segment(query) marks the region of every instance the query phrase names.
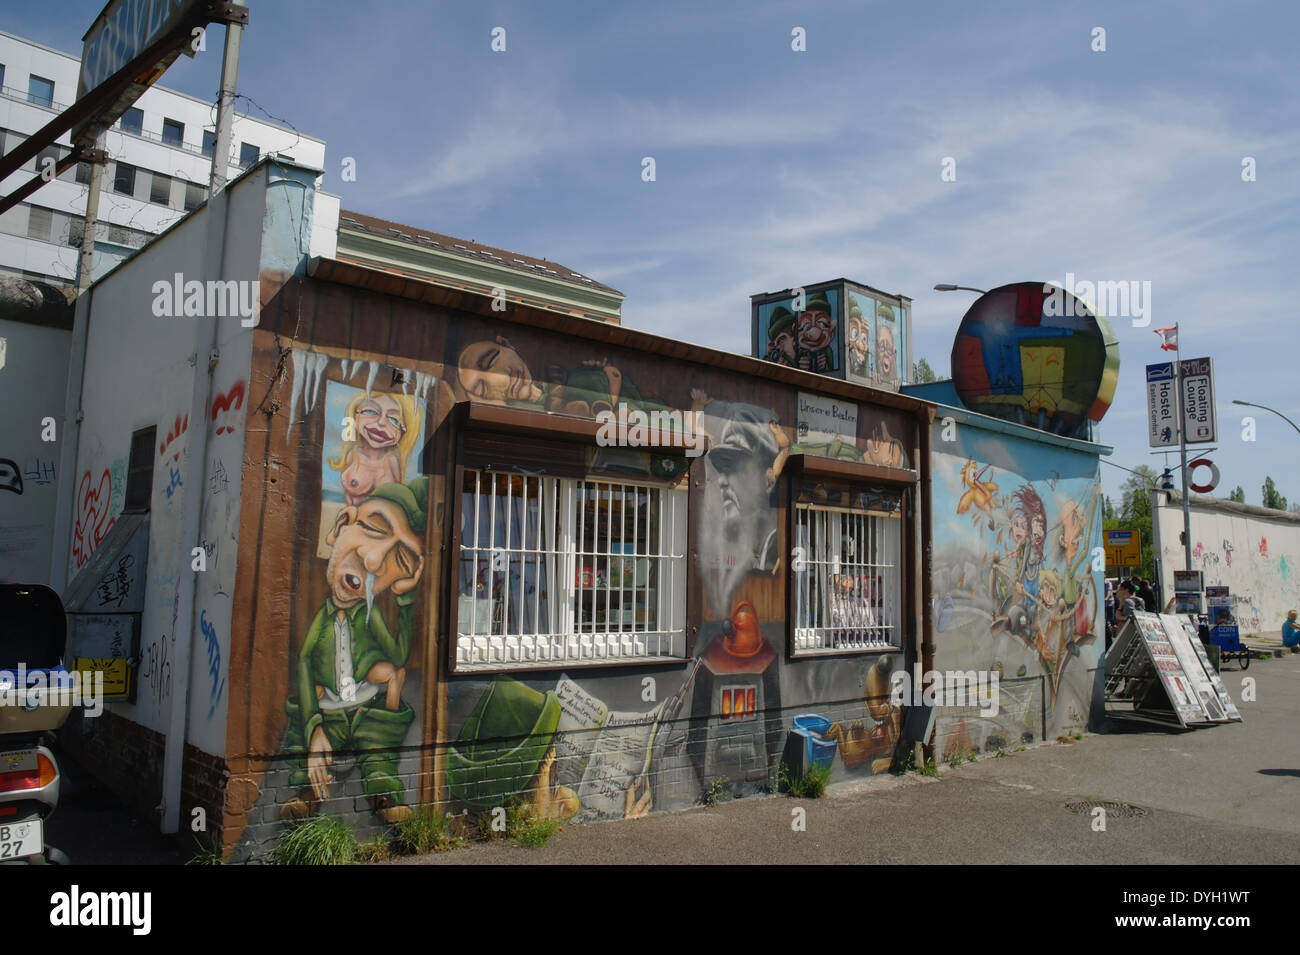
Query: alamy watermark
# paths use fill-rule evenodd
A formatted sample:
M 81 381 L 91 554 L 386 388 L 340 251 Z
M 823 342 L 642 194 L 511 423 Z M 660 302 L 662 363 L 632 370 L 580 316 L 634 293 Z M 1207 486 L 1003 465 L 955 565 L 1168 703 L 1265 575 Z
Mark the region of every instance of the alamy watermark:
M 185 280 L 183 273 L 177 272 L 170 281 L 161 279 L 153 283 L 151 290 L 154 296 L 152 310 L 155 317 L 215 317 L 219 318 L 240 317 L 242 327 L 249 328 L 258 325 L 260 283 L 256 280 Z
M 42 707 L 59 706 L 83 707 L 88 718 L 99 717 L 103 712 L 103 689 L 104 675 L 102 671 L 94 671 L 91 679 L 79 671 L 35 669 L 29 671 L 21 662 L 16 670 L 0 669 L 0 707 L 17 707 L 30 710 Z
M 1131 318 L 1133 327 L 1147 327 L 1151 321 L 1151 281 L 1126 280 L 1114 281 L 1077 281 L 1073 272 L 1067 272 L 1065 283 L 1049 282 L 1043 285 L 1044 298 L 1043 314 L 1050 317 L 1085 317 L 1078 314 L 1073 301 L 1066 293 L 1073 296 L 1089 307 L 1109 319 L 1124 317 Z
M 640 447 L 683 448 L 687 457 L 695 457 L 704 452 L 705 437 L 699 426 L 699 413 L 693 410 L 683 411 L 676 409 L 654 410 L 648 412 L 634 408 L 630 410 L 625 402 L 619 402 L 617 413 L 606 408 L 595 416 L 600 425 L 597 434 L 597 443 L 603 447 Z
M 980 706 L 980 716 L 991 717 L 999 714 L 999 686 L 1000 676 L 997 671 L 940 671 L 930 670 L 922 674 L 919 670 L 913 674 L 897 669 L 891 676 L 890 703 L 895 706 L 955 707 L 960 706 Z

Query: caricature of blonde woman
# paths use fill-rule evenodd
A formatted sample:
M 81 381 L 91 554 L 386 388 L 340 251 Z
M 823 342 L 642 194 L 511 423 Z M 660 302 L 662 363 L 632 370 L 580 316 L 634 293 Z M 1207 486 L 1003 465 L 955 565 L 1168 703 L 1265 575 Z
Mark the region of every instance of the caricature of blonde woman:
M 413 397 L 401 394 L 361 392 L 349 402 L 346 414 L 353 424 L 351 431 L 353 440 L 344 440 L 341 456 L 329 460 L 330 468 L 341 472 L 341 481 L 346 502 L 349 506 L 358 504 L 382 484 L 403 481 L 409 455 L 419 436 L 420 412 Z

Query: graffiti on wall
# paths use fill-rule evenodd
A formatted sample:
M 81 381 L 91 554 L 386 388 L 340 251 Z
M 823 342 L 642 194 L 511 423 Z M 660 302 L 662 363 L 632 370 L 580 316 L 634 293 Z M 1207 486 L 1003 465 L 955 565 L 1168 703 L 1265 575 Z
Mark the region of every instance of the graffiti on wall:
M 1008 716 L 975 729 L 971 748 L 980 749 L 980 738 L 1017 739 L 1022 731 L 1034 733 L 1037 723 L 1035 679 L 1047 704 L 1049 727 L 1070 720 L 1069 711 L 1088 713 L 1091 681 L 1088 673 L 1100 653 L 1097 631 L 1099 585 L 1091 556 L 1099 535 L 1099 490 L 1093 461 L 1092 471 L 1068 471 L 1067 453 L 995 436 L 968 426 L 955 441 L 944 442 L 936 429 L 933 484 L 934 536 L 932 543 L 933 617 L 940 649 L 938 666 L 987 669 L 1000 673 L 1003 699 L 1013 701 Z M 1016 707 L 1017 681 L 1025 683 L 1023 704 Z M 1022 715 L 1026 725 L 1011 725 Z
M 107 534 L 113 523 L 110 513 L 110 505 L 112 494 L 112 479 L 109 469 L 105 468 L 96 481 L 89 471 L 83 472 L 76 495 L 76 514 L 74 526 L 73 554 L 77 569 L 84 566 Z
M 0 490 L 6 490 L 21 495 L 23 491 L 23 476 L 16 462 L 7 458 L 0 458 Z

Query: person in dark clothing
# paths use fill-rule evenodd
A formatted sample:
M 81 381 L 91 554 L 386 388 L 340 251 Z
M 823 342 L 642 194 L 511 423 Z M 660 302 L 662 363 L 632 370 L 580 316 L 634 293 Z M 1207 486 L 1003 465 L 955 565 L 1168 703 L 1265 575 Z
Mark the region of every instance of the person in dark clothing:
M 1135 591 L 1134 592 L 1137 597 L 1141 598 L 1145 606 L 1145 609 L 1151 612 L 1157 612 L 1157 601 L 1153 590 L 1149 582 L 1142 578 L 1134 578 Z

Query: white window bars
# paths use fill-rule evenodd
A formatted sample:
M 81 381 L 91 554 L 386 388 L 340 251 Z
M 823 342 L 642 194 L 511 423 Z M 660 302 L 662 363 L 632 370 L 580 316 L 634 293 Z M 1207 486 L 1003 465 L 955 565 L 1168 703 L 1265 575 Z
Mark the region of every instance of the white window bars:
M 656 486 L 466 469 L 462 491 L 455 661 L 458 670 L 565 666 L 685 656 L 685 559 L 687 516 L 686 491 Z
M 900 515 L 804 504 L 798 504 L 795 517 L 794 582 L 794 655 L 900 648 L 901 562 L 902 521 Z

